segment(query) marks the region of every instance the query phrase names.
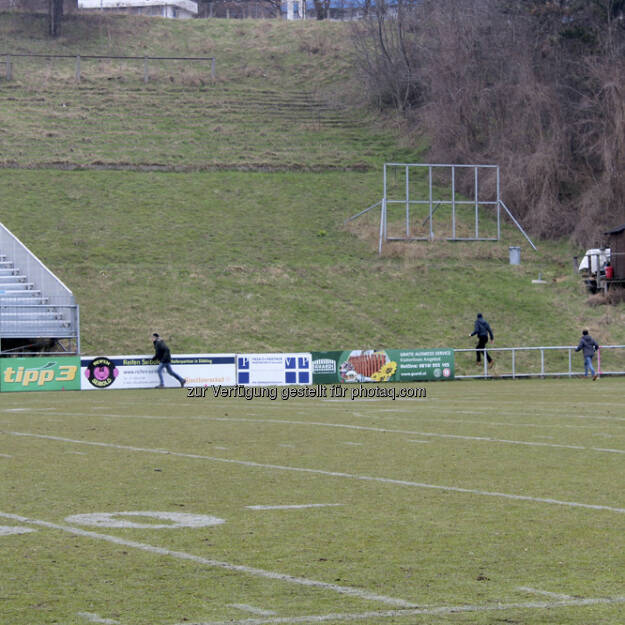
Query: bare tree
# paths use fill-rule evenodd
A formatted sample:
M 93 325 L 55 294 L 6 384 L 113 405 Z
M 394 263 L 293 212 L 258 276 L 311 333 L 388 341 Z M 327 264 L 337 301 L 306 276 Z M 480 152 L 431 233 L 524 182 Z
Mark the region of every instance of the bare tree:
M 331 4 L 330 0 L 313 0 L 317 20 L 323 20 L 329 18 L 330 4 Z
M 495 162 L 503 167 L 505 196 L 538 236 L 574 235 L 579 241 L 595 237 L 608 226 L 624 219 L 622 204 L 625 188 L 625 55 L 624 0 L 422 0 L 418 3 L 399 0 L 392 10 L 378 2 L 371 17 L 353 26 L 358 68 L 370 99 L 379 107 L 396 109 L 405 119 L 408 126 L 426 136 L 433 160 L 464 162 Z
M 63 0 L 48 0 L 49 14 L 49 33 L 52 37 L 56 37 L 60 34 L 61 28 L 61 22 L 63 15 Z

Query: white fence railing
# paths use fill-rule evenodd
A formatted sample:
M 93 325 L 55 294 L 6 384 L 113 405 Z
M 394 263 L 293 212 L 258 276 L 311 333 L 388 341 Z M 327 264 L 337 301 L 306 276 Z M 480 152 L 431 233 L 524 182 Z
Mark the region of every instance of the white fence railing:
M 481 362 L 476 364 L 476 348 L 455 349 L 455 378 L 461 379 L 478 378 L 507 378 L 544 377 L 576 377 L 584 374 L 584 360 L 581 352 L 576 352 L 576 345 L 556 346 L 487 348 L 480 350 Z M 600 347 L 593 360 L 594 367 L 600 375 L 625 375 L 625 345 L 606 345 Z M 493 366 L 489 368 L 485 352 L 490 354 L 494 362 Z

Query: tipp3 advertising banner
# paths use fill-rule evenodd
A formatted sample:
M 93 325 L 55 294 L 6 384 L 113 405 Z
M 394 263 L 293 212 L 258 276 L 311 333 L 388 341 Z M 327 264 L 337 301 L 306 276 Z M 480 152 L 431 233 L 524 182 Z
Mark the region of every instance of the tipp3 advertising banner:
M 0 358 L 0 391 L 5 392 L 17 391 L 68 390 L 80 390 L 80 360 L 78 356 L 68 357 L 47 357 Z

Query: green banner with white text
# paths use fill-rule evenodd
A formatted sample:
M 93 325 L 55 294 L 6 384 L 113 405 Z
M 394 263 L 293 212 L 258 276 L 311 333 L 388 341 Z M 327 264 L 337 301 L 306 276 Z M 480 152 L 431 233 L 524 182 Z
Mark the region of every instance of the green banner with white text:
M 398 349 L 380 350 L 357 350 L 312 352 L 313 364 L 313 384 L 384 382 L 399 382 L 449 380 L 454 379 L 455 369 L 454 350 L 445 348 L 419 349 L 402 350 Z
M 17 391 L 66 390 L 80 390 L 80 357 L 66 357 L 48 357 L 4 358 L 0 359 L 0 391 L 4 392 Z

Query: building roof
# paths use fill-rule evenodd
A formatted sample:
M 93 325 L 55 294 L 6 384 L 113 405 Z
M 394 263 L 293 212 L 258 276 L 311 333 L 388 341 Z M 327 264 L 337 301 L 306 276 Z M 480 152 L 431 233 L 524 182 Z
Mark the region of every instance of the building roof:
M 606 235 L 616 234 L 620 234 L 621 232 L 625 231 L 625 224 L 624 224 L 620 226 L 604 233 Z
M 138 7 L 161 6 L 174 6 L 194 14 L 198 14 L 198 7 L 197 3 L 190 0 L 78 0 L 78 8 L 85 9 L 104 9 Z

